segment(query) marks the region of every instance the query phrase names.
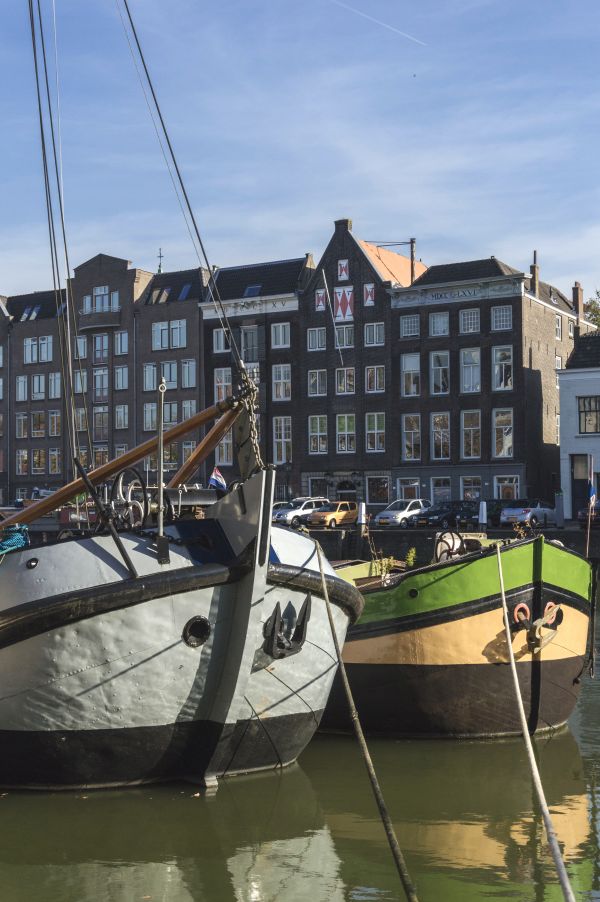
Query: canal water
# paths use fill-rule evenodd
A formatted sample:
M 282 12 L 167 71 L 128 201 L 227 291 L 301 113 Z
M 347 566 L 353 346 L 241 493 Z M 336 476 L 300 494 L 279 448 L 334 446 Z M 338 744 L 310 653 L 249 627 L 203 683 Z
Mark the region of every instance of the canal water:
M 391 858 L 356 742 L 351 738 L 318 736 L 304 753 L 299 764 L 283 772 L 225 779 L 216 794 L 209 797 L 186 783 L 119 791 L 60 793 L 0 792 L 0 899 L 4 902 L 196 902 L 202 900 L 343 902 L 380 902 L 404 898 Z M 421 902 L 469 902 L 473 900 L 525 900 L 549 902 L 562 899 L 534 795 L 523 740 L 490 742 L 378 741 L 369 744 L 396 831 Z M 600 673 L 596 682 L 587 678 L 569 729 L 535 741 L 546 795 L 577 900 L 600 900 L 599 810 L 600 802 Z

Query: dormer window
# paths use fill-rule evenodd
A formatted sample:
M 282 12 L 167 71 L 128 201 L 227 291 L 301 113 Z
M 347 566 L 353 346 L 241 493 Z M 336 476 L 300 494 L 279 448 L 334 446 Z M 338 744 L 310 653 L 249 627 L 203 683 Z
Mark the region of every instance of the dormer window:
M 243 296 L 244 298 L 255 297 L 259 296 L 261 291 L 262 285 L 258 284 L 253 284 L 255 285 L 250 285 L 245 288 Z

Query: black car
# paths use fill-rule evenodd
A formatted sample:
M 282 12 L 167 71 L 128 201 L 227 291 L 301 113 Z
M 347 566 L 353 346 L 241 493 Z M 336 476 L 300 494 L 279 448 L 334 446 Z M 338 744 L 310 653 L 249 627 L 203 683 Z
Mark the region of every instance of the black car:
M 591 508 L 590 525 L 591 528 L 596 528 L 600 527 L 600 502 L 598 502 Z M 577 511 L 577 521 L 582 529 L 586 529 L 588 520 L 589 508 L 585 507 Z
M 455 502 L 449 501 L 433 507 L 419 514 L 416 520 L 416 525 L 421 527 L 440 528 L 444 529 L 453 528 L 474 528 L 478 527 L 479 511 L 478 505 L 468 502 Z

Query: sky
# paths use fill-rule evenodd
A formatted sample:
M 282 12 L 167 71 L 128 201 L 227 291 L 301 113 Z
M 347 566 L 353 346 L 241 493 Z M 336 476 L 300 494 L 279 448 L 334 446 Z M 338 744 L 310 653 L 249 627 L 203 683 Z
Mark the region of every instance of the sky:
M 495 256 L 527 272 L 537 249 L 541 277 L 569 295 L 574 280 L 581 281 L 586 299 L 600 289 L 600 79 L 597 68 L 600 6 L 593 0 L 422 0 L 303 0 L 128 0 L 211 265 L 225 266 L 312 255 L 318 260 L 332 234 L 334 219 L 351 218 L 355 237 L 378 242 L 401 242 L 415 236 L 418 256 L 428 265 Z M 125 258 L 145 270 L 156 271 L 160 247 L 165 271 L 198 265 L 125 40 L 116 0 L 40 0 L 50 27 L 55 10 L 65 208 L 72 267 L 101 252 Z M 0 294 L 16 294 L 52 287 L 27 0 L 5 0 L 0 31 L 0 127 Z M 45 35 L 54 56 L 52 28 Z

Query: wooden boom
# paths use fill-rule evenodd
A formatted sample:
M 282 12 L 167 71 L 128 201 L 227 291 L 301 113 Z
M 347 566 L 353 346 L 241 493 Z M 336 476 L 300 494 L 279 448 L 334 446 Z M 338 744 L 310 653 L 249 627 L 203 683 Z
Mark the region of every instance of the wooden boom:
M 7 526 L 29 523 L 51 512 L 82 492 L 87 491 L 83 478 L 76 478 L 51 495 L 28 506 L 0 522 L 0 530 Z M 173 441 L 190 432 L 222 414 L 232 413 L 242 406 L 240 399 L 230 396 L 173 427 L 165 432 L 163 438 L 166 443 Z M 157 449 L 159 436 L 155 436 L 117 458 L 110 461 L 87 474 L 89 481 L 94 485 L 102 482 L 119 471 L 137 462 Z M 206 450 L 206 457 L 213 448 Z M 226 418 L 222 417 L 219 423 Z M 218 438 L 213 447 L 218 443 Z M 207 437 L 202 441 L 206 442 Z
M 228 411 L 215 423 L 207 434 L 198 444 L 194 450 L 180 468 L 167 483 L 167 488 L 175 488 L 185 482 L 212 451 L 230 429 L 242 410 L 241 406 Z

